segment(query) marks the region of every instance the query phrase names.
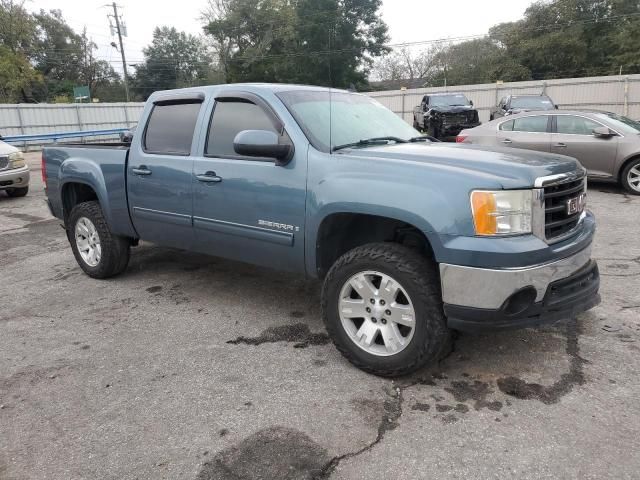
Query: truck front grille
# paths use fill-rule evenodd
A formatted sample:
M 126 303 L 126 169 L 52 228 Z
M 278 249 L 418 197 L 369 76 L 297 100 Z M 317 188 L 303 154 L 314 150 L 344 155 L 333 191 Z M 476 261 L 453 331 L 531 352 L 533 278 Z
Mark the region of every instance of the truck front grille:
M 0 156 L 0 170 L 3 170 L 7 168 L 9 163 L 9 161 L 8 156 Z
M 544 186 L 545 216 L 545 236 L 547 240 L 553 240 L 563 236 L 575 229 L 579 222 L 583 209 L 570 213 L 568 205 L 570 201 L 580 197 L 585 191 L 586 178 L 584 177 L 576 180 Z
M 457 113 L 455 114 L 451 114 L 445 115 L 444 119 L 444 123 L 453 125 L 458 124 L 466 124 L 472 122 L 472 114 L 462 113 Z

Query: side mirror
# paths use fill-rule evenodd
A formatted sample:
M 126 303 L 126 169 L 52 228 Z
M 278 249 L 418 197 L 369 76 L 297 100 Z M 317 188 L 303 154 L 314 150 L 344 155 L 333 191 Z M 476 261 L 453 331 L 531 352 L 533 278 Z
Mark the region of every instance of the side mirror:
M 474 104 L 472 100 L 469 101 L 470 106 L 473 106 Z
M 593 129 L 592 133 L 595 137 L 602 138 L 609 138 L 615 135 L 609 128 L 602 126 L 594 129 Z
M 234 149 L 237 154 L 246 156 L 272 158 L 276 159 L 278 165 L 285 165 L 292 159 L 294 151 L 293 145 L 279 143 L 279 138 L 277 134 L 273 132 L 265 130 L 245 130 L 238 133 L 234 139 Z
M 559 106 L 558 105 L 554 105 L 554 107 L 557 111 L 559 108 Z
M 501 106 L 502 110 L 507 111 L 508 109 L 507 105 L 506 104 Z

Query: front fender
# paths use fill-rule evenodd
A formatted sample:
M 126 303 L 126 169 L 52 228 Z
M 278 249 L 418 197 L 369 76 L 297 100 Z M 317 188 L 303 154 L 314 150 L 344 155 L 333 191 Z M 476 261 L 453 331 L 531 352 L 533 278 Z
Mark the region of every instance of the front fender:
M 329 176 L 310 188 L 307 207 L 308 217 L 306 231 L 306 270 L 310 275 L 317 271 L 316 248 L 319 231 L 323 221 L 332 214 L 341 213 L 351 213 L 385 217 L 404 222 L 423 232 L 429 241 L 437 259 L 441 256 L 442 248 L 441 233 L 454 232 L 466 231 L 473 226 L 467 225 L 470 221 L 467 192 L 462 193 L 458 199 L 450 195 L 435 182 L 424 183 L 420 181 L 420 177 L 403 176 L 399 173 L 380 176 L 373 173 L 343 173 Z

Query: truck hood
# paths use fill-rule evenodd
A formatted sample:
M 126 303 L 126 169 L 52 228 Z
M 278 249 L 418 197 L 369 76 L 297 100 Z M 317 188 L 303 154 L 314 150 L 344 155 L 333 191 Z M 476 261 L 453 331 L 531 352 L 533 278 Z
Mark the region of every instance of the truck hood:
M 347 156 L 374 161 L 418 164 L 430 169 L 455 171 L 456 175 L 475 176 L 479 187 L 486 183 L 488 189 L 497 183 L 505 189 L 524 188 L 533 188 L 536 178 L 575 171 L 583 168 L 576 159 L 566 156 L 519 149 L 468 145 L 461 145 L 436 142 L 432 143 L 417 143 L 380 146 L 344 151 Z
M 471 111 L 475 110 L 473 106 L 465 105 L 467 106 L 435 106 L 430 108 L 430 111 L 433 111 L 441 113 L 458 113 Z

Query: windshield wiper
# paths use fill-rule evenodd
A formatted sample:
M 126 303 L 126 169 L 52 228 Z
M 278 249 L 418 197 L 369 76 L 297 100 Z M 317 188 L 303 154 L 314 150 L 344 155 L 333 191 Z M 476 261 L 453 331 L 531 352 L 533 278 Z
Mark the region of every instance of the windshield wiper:
M 407 143 L 407 140 L 402 139 L 398 137 L 392 136 L 385 136 L 383 137 L 377 137 L 366 139 L 362 139 L 357 142 L 355 142 L 339 145 L 332 148 L 332 152 L 343 149 L 352 147 L 365 146 L 369 146 L 377 144 L 383 144 L 389 141 L 393 141 L 397 143 Z
M 424 135 L 420 136 L 416 136 L 411 138 L 407 141 L 413 143 L 427 141 L 435 142 L 439 142 L 441 141 L 432 136 L 428 135 Z

